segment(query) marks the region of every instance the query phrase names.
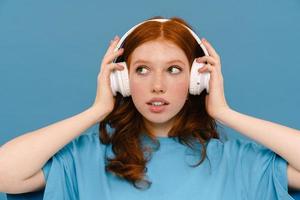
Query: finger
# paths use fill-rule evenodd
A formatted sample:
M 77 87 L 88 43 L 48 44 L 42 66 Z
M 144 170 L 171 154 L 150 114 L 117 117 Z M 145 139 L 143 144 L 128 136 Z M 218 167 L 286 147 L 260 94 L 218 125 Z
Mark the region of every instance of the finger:
M 108 48 L 105 54 L 106 55 L 107 55 L 113 52 L 116 48 L 119 41 L 120 40 L 112 40 L 109 47 Z
M 200 63 L 210 64 L 214 66 L 217 70 L 221 72 L 221 67 L 220 60 L 218 60 L 215 58 L 211 56 L 204 56 L 197 58 L 197 60 L 196 61 Z
M 207 65 L 204 66 L 198 69 L 198 72 L 203 73 L 208 71 L 208 69 Z
M 216 59 L 210 56 L 203 56 L 196 59 L 196 61 L 200 63 L 204 63 L 205 62 L 209 63 L 213 65 L 216 65 L 217 63 L 217 61 L 215 60 Z
M 125 51 L 123 50 L 125 49 L 122 48 L 118 49 L 118 50 L 107 55 L 104 59 L 104 63 L 107 64 L 113 61 L 115 58 L 120 56 Z
M 210 55 L 218 59 L 219 59 L 219 56 L 216 51 L 212 46 L 207 40 L 203 38 L 202 41 L 204 45 L 207 49 L 209 54 Z
M 197 69 L 199 70 L 197 71 L 201 73 L 208 72 L 212 72 L 214 68 L 214 67 L 209 64 L 204 65 L 202 68 Z
M 102 77 L 106 78 L 104 79 L 109 78 L 111 72 L 116 69 L 117 70 L 123 70 L 124 68 L 123 66 L 117 63 L 110 63 L 103 67 L 103 69 L 101 69 L 101 77 Z
M 105 55 L 109 54 L 110 52 L 114 52 L 113 51 L 116 47 L 120 39 L 118 35 L 116 35 L 114 39 L 110 41 L 110 44 L 107 50 Z

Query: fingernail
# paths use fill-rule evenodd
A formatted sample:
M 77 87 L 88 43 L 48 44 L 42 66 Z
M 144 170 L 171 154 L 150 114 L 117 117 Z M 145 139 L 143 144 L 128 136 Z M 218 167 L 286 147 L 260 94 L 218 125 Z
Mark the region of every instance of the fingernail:
M 116 35 L 114 39 L 116 41 L 118 39 L 118 35 Z
M 205 42 L 207 40 L 204 38 L 202 38 L 202 41 Z

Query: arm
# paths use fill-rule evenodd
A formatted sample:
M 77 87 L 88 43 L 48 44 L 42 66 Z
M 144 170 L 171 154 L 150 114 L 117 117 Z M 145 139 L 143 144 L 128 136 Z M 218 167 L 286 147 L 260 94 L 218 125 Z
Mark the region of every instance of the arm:
M 297 170 L 290 165 L 287 166 L 287 170 L 288 184 L 290 189 L 295 190 L 300 190 L 300 171 Z
M 8 188 L 10 183 L 22 182 L 23 181 L 37 173 L 43 166 L 54 154 L 71 141 L 78 136 L 88 128 L 100 120 L 100 121 L 107 115 L 106 111 L 98 109 L 92 106 L 88 109 L 76 115 L 69 118 L 20 136 L 4 144 L 0 149 L 0 191 L 3 188 Z
M 289 163 L 287 168 L 287 172 L 288 182 L 289 187 L 296 189 L 300 189 L 300 136 L 300 131 L 281 125 L 268 121 L 256 118 L 240 113 L 229 108 L 226 109 L 217 116 L 216 115 L 216 120 L 225 125 L 229 127 L 262 144 L 268 148 L 272 150 L 282 157 Z
M 256 118 L 240 113 L 228 108 L 223 111 L 216 119 L 223 124 L 262 144 L 268 148 L 272 150 L 278 154 L 287 161 L 292 166 L 297 170 L 300 171 L 300 131 L 281 125 L 268 121 Z
M 228 105 L 225 98 L 223 80 L 221 69 L 221 60 L 219 55 L 207 40 L 202 40 L 203 43 L 208 50 L 210 56 L 206 56 L 198 58 L 198 62 L 208 62 L 203 68 L 199 70 L 200 73 L 209 72 L 210 74 L 210 79 L 209 86 L 210 90 L 209 95 L 206 96 L 206 109 L 209 114 L 218 121 L 227 126 L 236 130 L 272 150 L 286 160 L 289 164 L 287 169 L 289 186 L 300 189 L 300 183 L 299 179 L 300 175 L 300 131 L 281 125 L 260 119 L 245 115 L 246 114 L 239 113 L 231 109 Z
M 239 113 L 231 109 L 225 109 L 216 119 L 221 123 L 229 127 L 262 144 L 275 152 L 283 158 L 289 163 L 287 168 L 288 186 L 291 188 L 300 190 L 300 147 L 300 131 L 281 125 L 271 122 L 249 116 Z
M 36 188 L 40 188 L 43 184 L 41 179 L 43 174 L 41 169 L 50 158 L 57 152 L 91 126 L 103 120 L 109 113 L 113 111 L 115 99 L 110 88 L 110 75 L 112 70 L 123 70 L 123 67 L 111 62 L 123 53 L 122 49 L 114 51 L 120 38 L 117 35 L 114 40 L 111 41 L 106 53 L 102 59 L 100 72 L 97 77 L 97 86 L 96 97 L 92 106 L 86 110 L 76 115 L 69 118 L 43 128 L 27 133 L 12 140 L 0 147 L 0 191 L 28 191 Z M 22 183 L 22 189 L 14 189 L 18 184 L 16 183 Z

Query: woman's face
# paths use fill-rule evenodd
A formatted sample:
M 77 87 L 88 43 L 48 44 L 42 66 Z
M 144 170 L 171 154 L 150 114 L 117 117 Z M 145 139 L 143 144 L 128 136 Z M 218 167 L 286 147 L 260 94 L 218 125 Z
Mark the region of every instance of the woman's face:
M 130 91 L 131 93 L 132 99 L 137 109 L 146 120 L 145 122 L 154 125 L 166 125 L 166 123 L 170 125 L 173 117 L 178 113 L 185 104 L 188 94 L 190 70 L 188 58 L 186 56 L 183 50 L 181 49 L 173 43 L 165 40 L 154 40 L 145 43 L 139 46 L 132 52 L 130 61 L 129 72 Z M 151 99 L 156 97 L 165 99 L 170 104 L 161 106 L 156 106 L 147 104 Z

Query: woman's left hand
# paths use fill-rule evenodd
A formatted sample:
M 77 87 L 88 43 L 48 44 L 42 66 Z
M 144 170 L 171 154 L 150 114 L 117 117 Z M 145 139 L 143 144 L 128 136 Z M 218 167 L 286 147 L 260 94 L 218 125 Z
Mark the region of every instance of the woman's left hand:
M 209 88 L 209 93 L 206 97 L 206 109 L 209 115 L 214 118 L 217 119 L 221 118 L 222 113 L 228 109 L 230 109 L 227 103 L 225 98 L 224 91 L 223 79 L 221 69 L 221 64 L 220 57 L 212 46 L 207 40 L 203 39 L 201 41 L 206 48 L 208 52 L 209 56 L 204 56 L 197 58 L 198 63 L 203 63 L 208 62 L 203 67 L 198 70 L 201 73 L 208 72 L 210 73 Z

